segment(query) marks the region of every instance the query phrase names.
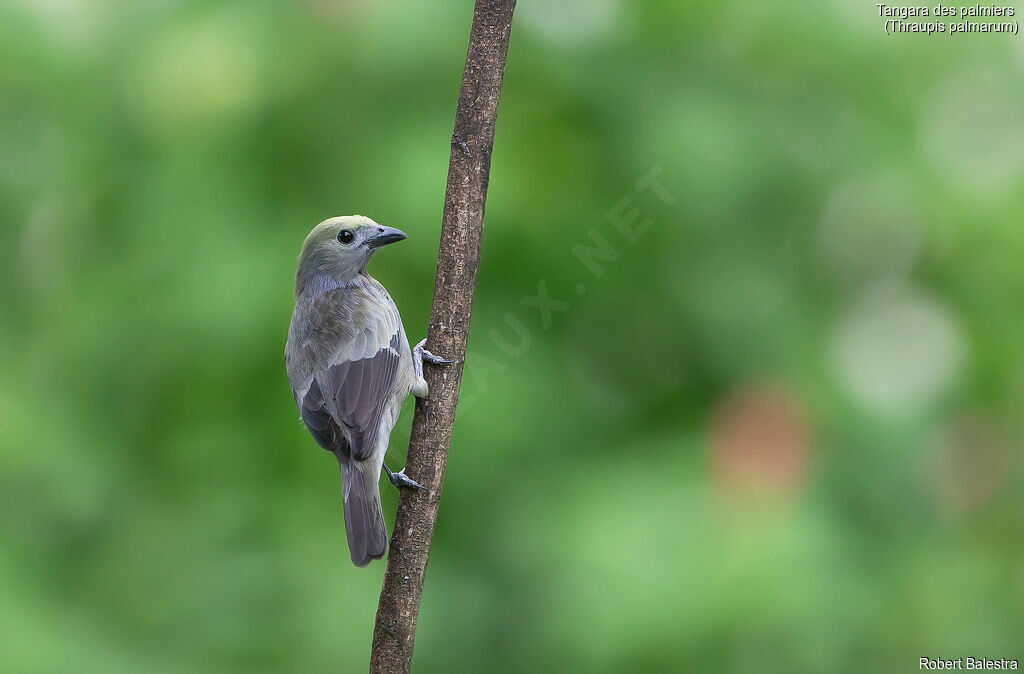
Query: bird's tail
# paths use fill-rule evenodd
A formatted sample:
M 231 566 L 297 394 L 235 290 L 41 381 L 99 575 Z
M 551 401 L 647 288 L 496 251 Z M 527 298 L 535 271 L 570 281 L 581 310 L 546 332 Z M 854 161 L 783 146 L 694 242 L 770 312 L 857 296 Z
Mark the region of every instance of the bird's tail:
M 371 560 L 383 557 L 387 547 L 387 534 L 382 511 L 378 485 L 379 473 L 369 474 L 372 470 L 369 465 L 364 473 L 363 466 L 347 458 L 340 458 L 345 527 L 352 561 L 358 567 L 366 566 Z

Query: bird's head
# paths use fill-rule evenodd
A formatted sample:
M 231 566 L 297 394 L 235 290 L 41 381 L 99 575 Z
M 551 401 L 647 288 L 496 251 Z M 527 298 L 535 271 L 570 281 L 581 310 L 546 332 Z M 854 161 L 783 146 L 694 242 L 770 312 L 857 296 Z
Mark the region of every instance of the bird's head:
M 318 224 L 305 239 L 299 259 L 297 278 L 297 292 L 301 292 L 305 285 L 318 277 L 328 277 L 344 283 L 351 280 L 364 271 L 366 266 L 373 254 L 379 247 L 405 239 L 407 234 L 398 229 L 381 225 L 369 218 L 359 215 L 332 217 Z

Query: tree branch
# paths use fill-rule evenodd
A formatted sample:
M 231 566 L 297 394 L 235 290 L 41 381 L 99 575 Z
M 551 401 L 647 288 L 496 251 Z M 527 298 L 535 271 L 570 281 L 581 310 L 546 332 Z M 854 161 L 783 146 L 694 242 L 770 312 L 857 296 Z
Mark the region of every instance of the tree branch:
M 429 491 L 407 491 L 400 498 L 380 597 L 372 645 L 370 671 L 374 673 L 409 673 L 426 566 L 438 510 L 465 357 L 480 254 L 480 244 L 494 133 L 515 0 L 476 0 L 465 68 L 461 85 L 452 140 L 433 301 L 426 347 L 433 353 L 457 361 L 450 365 L 426 365 L 425 377 L 429 385 L 429 398 L 417 401 L 406 465 L 406 474 Z

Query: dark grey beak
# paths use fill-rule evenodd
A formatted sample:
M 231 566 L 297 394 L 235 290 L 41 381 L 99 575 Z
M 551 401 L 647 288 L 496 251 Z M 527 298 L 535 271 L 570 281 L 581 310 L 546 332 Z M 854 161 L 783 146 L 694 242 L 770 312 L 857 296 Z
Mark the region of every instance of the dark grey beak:
M 366 245 L 370 248 L 375 248 L 406 239 L 407 235 L 402 231 L 396 228 L 381 226 L 377 226 L 378 232 L 366 241 Z

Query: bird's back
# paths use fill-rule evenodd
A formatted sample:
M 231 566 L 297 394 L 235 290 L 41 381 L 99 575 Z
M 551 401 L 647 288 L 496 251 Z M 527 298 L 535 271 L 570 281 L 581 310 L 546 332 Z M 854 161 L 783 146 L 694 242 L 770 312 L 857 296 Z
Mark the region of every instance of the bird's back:
M 395 335 L 399 338 L 398 352 L 400 359 L 396 380 L 407 385 L 413 376 L 410 350 L 397 307 L 384 287 L 370 276 L 362 274 L 348 284 L 326 285 L 307 290 L 312 296 L 305 301 L 297 301 L 291 322 L 285 352 L 286 366 L 292 389 L 298 394 L 306 392 L 315 374 L 323 372 L 340 357 L 346 361 L 372 357 L 379 349 L 388 346 Z

